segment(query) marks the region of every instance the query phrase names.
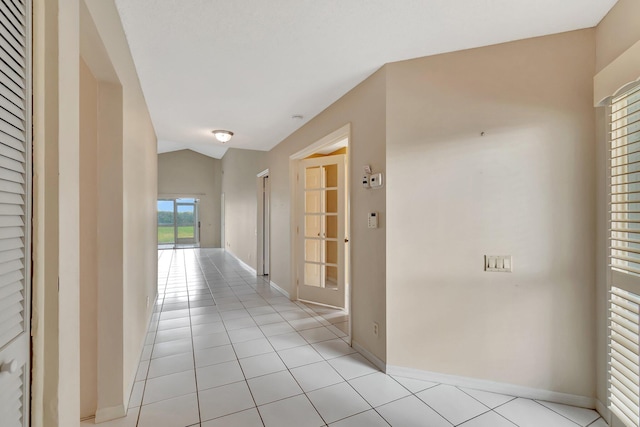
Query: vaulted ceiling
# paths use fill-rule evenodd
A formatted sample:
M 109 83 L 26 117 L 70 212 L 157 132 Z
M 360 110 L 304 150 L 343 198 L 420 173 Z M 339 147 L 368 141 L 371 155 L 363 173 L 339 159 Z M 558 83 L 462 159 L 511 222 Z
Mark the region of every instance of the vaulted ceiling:
M 159 152 L 189 149 L 220 159 L 229 147 L 259 150 L 269 150 L 371 74 L 385 63 L 596 26 L 617 0 L 221 0 L 116 0 L 142 87 L 157 134 Z M 227 129 L 236 134 L 226 145 L 217 142 L 210 133 L 214 129 Z

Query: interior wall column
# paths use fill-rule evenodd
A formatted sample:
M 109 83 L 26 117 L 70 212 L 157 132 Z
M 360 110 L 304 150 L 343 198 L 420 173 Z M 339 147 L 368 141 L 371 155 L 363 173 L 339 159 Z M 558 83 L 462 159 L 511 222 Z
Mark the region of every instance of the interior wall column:
M 97 233 L 98 245 L 98 329 L 98 408 L 96 414 L 96 423 L 124 416 L 127 412 L 124 389 L 124 348 L 123 267 L 123 109 L 122 86 L 114 83 L 98 82 L 98 229 Z

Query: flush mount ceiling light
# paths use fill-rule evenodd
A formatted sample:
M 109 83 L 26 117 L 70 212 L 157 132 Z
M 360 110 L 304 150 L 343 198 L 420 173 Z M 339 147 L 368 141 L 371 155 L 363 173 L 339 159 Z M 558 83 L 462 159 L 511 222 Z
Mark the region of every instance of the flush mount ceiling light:
M 214 130 L 212 132 L 217 140 L 221 142 L 221 143 L 225 143 L 229 141 L 232 137 L 234 135 L 233 132 L 225 130 Z

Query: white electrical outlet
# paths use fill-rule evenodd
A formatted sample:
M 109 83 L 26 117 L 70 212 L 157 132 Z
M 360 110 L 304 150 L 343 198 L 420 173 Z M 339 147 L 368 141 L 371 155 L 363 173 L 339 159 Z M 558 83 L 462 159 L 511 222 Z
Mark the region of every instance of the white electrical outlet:
M 511 255 L 496 256 L 484 255 L 484 270 L 490 272 L 512 272 L 513 268 L 513 261 Z

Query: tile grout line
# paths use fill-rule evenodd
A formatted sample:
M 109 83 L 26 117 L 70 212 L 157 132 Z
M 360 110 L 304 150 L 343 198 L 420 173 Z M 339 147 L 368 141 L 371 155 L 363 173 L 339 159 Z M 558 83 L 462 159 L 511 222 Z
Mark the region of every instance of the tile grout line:
M 187 273 L 186 254 L 182 254 L 184 255 L 184 270 L 185 280 L 187 295 L 189 314 L 189 321 L 190 337 L 192 353 L 193 367 L 195 386 L 195 390 L 198 413 L 198 424 L 202 423 L 202 419 L 200 403 L 200 396 L 198 390 L 198 385 L 197 366 L 195 354 L 195 347 L 193 339 L 193 325 L 191 317 L 191 305 L 189 289 L 189 279 Z
M 257 403 L 255 400 L 255 398 L 251 389 L 249 386 L 248 381 L 241 364 L 240 364 L 238 356 L 232 342 L 231 343 L 231 338 L 228 333 L 228 331 L 221 316 L 220 316 L 227 335 L 228 340 L 229 338 L 230 345 L 236 357 L 236 361 L 241 371 L 244 378 L 243 382 L 245 383 L 250 394 L 257 412 L 260 418 L 260 420 L 264 427 L 264 421 L 260 412 L 257 408 L 258 408 Z M 213 293 L 210 286 L 208 280 L 206 281 L 213 298 Z M 212 262 L 212 263 L 218 272 L 224 277 L 220 271 L 215 265 L 216 264 Z M 233 415 L 231 414 L 226 414 L 228 415 L 223 415 L 222 417 L 230 415 Z M 241 411 L 237 411 L 239 412 L 234 412 L 236 413 L 243 412 Z M 199 394 L 199 392 L 197 389 L 197 393 Z M 239 381 L 237 382 L 241 382 L 243 381 Z M 217 417 L 217 418 L 221 418 L 221 417 Z M 215 298 L 214 301 L 215 303 Z
M 541 403 L 534 399 L 531 399 L 531 400 L 545 409 L 546 409 L 559 415 L 573 423 L 579 426 L 581 425 L 560 413 L 552 409 L 547 407 Z
M 300 396 L 300 395 L 304 394 L 310 402 L 311 404 L 314 408 L 323 421 L 325 421 L 324 418 L 317 410 L 307 395 L 307 392 L 304 391 L 297 380 L 293 375 L 290 370 L 293 369 L 288 367 L 282 358 L 279 353 L 279 351 L 284 351 L 288 350 L 305 346 L 309 346 L 324 360 L 316 362 L 314 362 L 294 367 L 297 368 L 302 367 L 310 365 L 314 363 L 318 363 L 323 362 L 328 363 L 332 370 L 338 374 L 343 380 L 343 382 L 344 382 L 348 383 L 351 388 L 354 389 L 355 392 L 359 394 L 348 381 L 345 377 L 338 372 L 333 367 L 330 363 L 331 360 L 337 359 L 341 357 L 345 357 L 350 355 L 351 354 L 357 354 L 357 352 L 353 353 L 345 354 L 335 357 L 327 359 L 326 357 L 318 353 L 318 351 L 311 345 L 316 343 L 323 342 L 338 339 L 340 339 L 340 337 L 336 335 L 331 330 L 330 332 L 334 334 L 335 337 L 327 340 L 324 340 L 312 343 L 308 342 L 307 339 L 302 336 L 306 343 L 299 346 L 289 348 L 280 350 L 276 350 L 271 343 L 268 336 L 264 335 L 264 331 L 263 333 L 264 337 L 270 345 L 274 350 L 274 351 L 285 367 L 285 370 L 275 372 L 282 372 L 287 371 L 294 379 L 300 388 L 301 389 L 301 393 L 290 397 Z M 235 347 L 233 346 L 234 342 L 233 344 L 229 339 L 232 348 L 236 357 L 236 360 L 239 364 L 245 378 L 244 382 L 247 382 L 249 380 L 244 374 L 244 370 L 242 369 L 242 365 L 239 363 L 240 359 L 235 351 Z M 280 323 L 286 323 L 294 329 L 295 333 L 299 334 L 300 331 L 296 330 L 289 322 L 290 321 L 285 318 L 283 318 L 283 322 Z M 354 414 L 353 414 L 348 417 L 342 418 L 343 419 L 360 414 L 360 413 L 365 412 L 374 408 L 363 398 L 363 399 L 371 408 L 361 412 Z M 228 331 L 226 327 L 226 324 L 224 320 L 221 315 L 221 320 L 225 328 L 225 332 L 227 332 L 227 336 L 230 338 L 229 334 L 228 336 Z M 205 281 L 211 292 L 211 287 L 207 279 L 206 280 L 206 275 L 204 275 Z M 333 386 L 331 385 L 323 387 L 321 387 L 311 391 L 315 391 L 329 387 Z M 314 311 L 308 307 L 307 308 L 306 306 L 307 311 L 303 309 L 306 307 L 299 307 L 308 313 L 308 311 L 312 311 Z M 266 300 L 265 301 L 266 304 L 273 309 L 273 305 Z M 370 374 L 365 374 L 360 376 L 352 378 L 353 379 L 363 377 L 367 375 L 372 375 Z M 284 398 L 271 402 L 268 403 L 268 404 L 287 399 L 288 398 Z M 255 377 L 253 378 L 259 378 L 263 376 L 269 375 L 274 373 L 268 373 L 270 374 L 266 374 Z M 214 262 L 214 267 L 218 270 L 223 277 L 225 277 L 224 276 L 217 267 Z M 282 317 L 281 313 L 283 313 L 276 310 L 273 311 L 278 314 Z M 246 285 L 250 286 L 252 285 L 245 281 L 247 280 L 243 280 L 243 281 Z M 313 312 L 317 317 L 321 317 L 322 316 L 318 313 Z M 254 318 L 252 314 L 248 312 L 248 317 Z M 326 325 L 320 324 L 323 326 L 320 326 L 328 329 Z M 260 328 L 260 324 L 256 326 L 262 331 L 262 328 Z M 254 403 L 256 404 L 256 408 L 258 408 L 258 406 L 254 398 Z M 271 336 L 283 335 L 285 334 L 275 334 L 277 335 L 273 335 Z M 253 399 L 253 394 L 251 391 L 250 386 L 249 389 L 251 393 Z M 258 411 L 260 415 L 261 419 L 262 419 L 260 412 Z M 191 315 L 190 311 L 188 315 Z M 194 353 L 195 351 L 195 347 L 193 347 L 194 349 Z M 327 321 L 328 322 L 329 321 L 325 319 L 325 321 Z M 186 264 L 185 262 L 185 266 L 186 268 Z M 246 308 L 244 309 L 248 311 Z M 297 320 L 299 319 L 295 319 L 293 320 Z M 311 328 L 309 329 L 313 329 L 315 328 Z M 212 388 L 216 388 L 218 387 L 214 387 Z M 388 402 L 386 403 L 390 403 L 392 402 Z M 340 420 L 336 420 L 336 422 L 338 421 Z M 197 392 L 199 392 L 198 389 Z M 201 270 L 202 272 L 202 267 Z M 235 295 L 235 290 L 234 293 Z M 285 310 L 288 311 L 290 310 Z M 194 363 L 195 365 L 195 360 Z M 240 382 L 242 381 L 237 381 Z M 335 385 L 337 384 L 332 384 Z
M 162 306 L 164 306 L 164 290 L 163 293 L 163 300 L 161 305 L 157 312 L 158 318 L 155 323 L 156 323 L 156 328 L 154 333 L 154 337 L 150 354 L 149 355 L 149 365 L 147 368 L 147 372 L 145 376 L 144 385 L 140 402 L 137 419 L 136 420 L 136 427 L 138 426 L 142 412 L 144 397 L 147 385 L 147 381 L 149 378 L 149 372 L 151 367 L 151 363 L 153 355 L 153 352 L 158 331 L 158 325 L 160 321 L 162 310 Z M 170 271 L 170 267 L 173 261 L 174 254 L 172 250 L 171 256 L 169 262 L 169 267 L 167 270 L 167 276 L 164 282 L 164 289 L 165 291 L 168 284 L 169 277 Z M 156 303 L 152 317 L 154 316 L 157 306 L 157 298 Z
M 278 352 L 273 346 L 267 336 L 262 332 L 264 336 L 272 347 L 276 355 L 280 360 L 286 369 L 282 371 L 280 371 L 274 373 L 287 371 L 294 380 L 300 389 L 302 393 L 297 395 L 291 396 L 261 405 L 262 406 L 284 400 L 293 397 L 304 395 L 316 412 L 325 425 L 329 425 L 328 424 L 325 419 L 320 413 L 306 393 L 302 388 L 298 381 L 295 377 L 291 372 L 289 368 L 282 358 Z M 246 381 L 253 400 L 256 405 L 256 409 L 264 426 L 264 421 L 262 415 L 256 402 L 248 382 L 249 379 L 247 378 L 243 368 L 239 361 L 239 357 L 237 359 Z M 232 346 L 235 354 L 235 349 L 232 342 Z M 271 374 L 266 374 L 262 376 L 270 375 Z M 261 332 L 263 330 L 260 328 Z M 226 331 L 226 325 L 225 328 Z M 237 352 L 236 355 L 237 358 Z
M 302 393 L 297 395 L 291 396 L 261 405 L 262 406 L 273 403 L 304 394 L 307 399 L 323 421 L 328 424 L 324 418 L 319 412 L 304 390 L 303 390 L 298 381 L 295 377 L 291 372 L 291 370 L 284 361 L 278 351 L 273 346 L 273 345 L 260 326 L 256 324 L 264 336 L 264 337 L 273 349 L 278 358 L 279 358 L 285 367 L 285 370 L 273 372 L 268 374 L 266 374 L 251 378 L 258 378 L 275 373 L 282 372 L 288 372 L 294 380 L 300 389 Z M 240 363 L 240 359 L 237 355 L 235 348 L 233 345 L 234 343 L 232 341 L 231 345 L 235 355 L 236 355 L 236 359 L 240 367 L 250 392 L 253 400 L 256 405 L 256 409 L 259 408 L 256 402 L 250 387 L 248 385 L 249 378 L 247 378 L 242 367 Z M 291 348 L 297 348 L 305 346 L 309 346 L 322 358 L 324 362 L 329 362 L 327 361 L 331 359 L 326 359 L 325 357 L 318 353 L 316 349 L 303 337 L 302 337 L 305 341 L 307 343 L 300 346 L 294 347 Z M 289 322 L 286 318 L 283 317 L 283 323 L 287 324 L 294 329 L 295 333 L 300 333 Z M 223 324 L 228 336 L 228 331 L 223 317 L 221 316 Z M 255 321 L 252 314 L 245 308 L 250 318 Z M 345 378 L 336 371 L 337 374 L 342 378 L 343 378 L 344 382 L 349 382 Z M 296 368 L 309 365 L 315 363 L 320 363 L 318 362 L 313 362 L 305 365 L 297 366 Z M 269 302 L 265 300 L 265 301 L 273 310 L 273 306 Z M 258 409 L 258 412 L 263 423 L 264 424 L 261 413 Z M 282 317 L 281 313 L 274 309 L 276 313 Z M 329 365 L 335 372 L 335 368 L 330 364 Z M 250 284 L 246 281 L 244 282 L 250 286 Z M 280 351 L 285 351 L 290 349 L 284 349 Z M 336 336 L 336 339 L 339 339 L 341 337 Z M 326 327 L 325 324 L 321 326 Z M 348 355 L 338 356 L 341 357 Z M 280 335 L 285 335 L 283 334 L 277 334 Z M 353 388 L 350 384 L 348 385 Z M 228 320 L 233 320 L 232 318 Z M 231 342 L 231 337 L 229 336 Z M 356 413 L 352 415 L 357 415 Z M 368 402 L 364 401 L 368 404 Z M 340 420 L 336 420 L 336 422 L 338 421 Z M 253 340 L 248 340 L 251 341 Z M 315 391 L 317 390 L 312 390 Z
M 516 399 L 516 397 L 510 396 L 512 398 L 507 401 L 493 408 L 490 407 L 465 391 L 461 387 L 457 386 L 452 386 L 454 387 L 466 395 L 483 405 L 489 408 L 488 412 L 492 412 L 503 418 L 515 426 L 519 427 L 514 421 L 510 420 L 501 414 L 493 410 L 496 408 L 506 404 Z M 471 420 L 479 417 L 486 414 L 487 412 L 478 415 L 474 417 L 467 420 L 460 424 L 461 425 Z M 498 392 L 494 394 L 499 394 Z M 507 395 L 502 395 L 505 396 Z

